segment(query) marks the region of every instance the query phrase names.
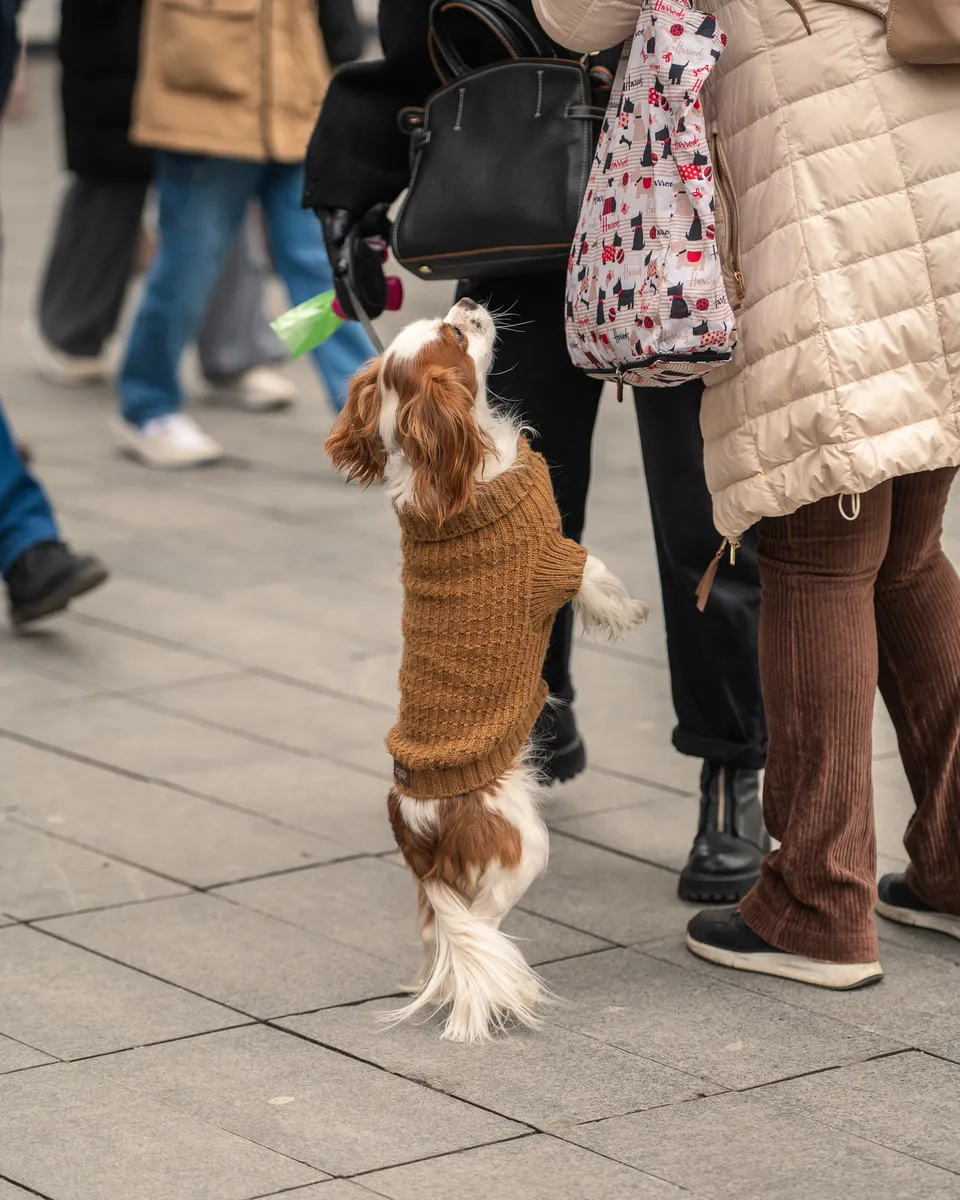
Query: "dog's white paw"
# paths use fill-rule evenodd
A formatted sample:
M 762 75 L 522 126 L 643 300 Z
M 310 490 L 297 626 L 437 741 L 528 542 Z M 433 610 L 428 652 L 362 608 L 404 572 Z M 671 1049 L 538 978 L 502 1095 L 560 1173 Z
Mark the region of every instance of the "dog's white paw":
M 580 591 L 574 599 L 573 604 L 586 633 L 604 635 L 611 640 L 617 640 L 647 618 L 649 610 L 646 604 L 631 597 L 622 581 L 605 567 L 598 559 L 588 555 Z

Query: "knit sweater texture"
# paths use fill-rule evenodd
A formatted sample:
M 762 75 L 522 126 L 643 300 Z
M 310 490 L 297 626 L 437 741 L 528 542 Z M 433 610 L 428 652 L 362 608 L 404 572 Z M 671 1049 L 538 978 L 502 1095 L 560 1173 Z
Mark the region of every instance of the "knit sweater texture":
M 478 485 L 473 506 L 439 526 L 413 514 L 401 512 L 404 647 L 400 675 L 400 718 L 386 739 L 394 759 L 394 777 L 405 794 L 422 799 L 446 798 L 486 787 L 511 767 L 527 740 L 548 695 L 541 671 L 555 613 L 580 590 L 587 551 L 563 536 L 546 462 L 522 439 L 516 464 L 494 481 Z

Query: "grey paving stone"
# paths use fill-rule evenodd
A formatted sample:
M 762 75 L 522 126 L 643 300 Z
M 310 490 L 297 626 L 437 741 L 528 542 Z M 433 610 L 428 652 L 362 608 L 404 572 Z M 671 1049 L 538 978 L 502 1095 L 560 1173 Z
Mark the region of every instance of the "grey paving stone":
M 881 945 L 881 957 L 885 954 L 887 945 L 896 945 L 907 951 L 941 958 L 954 965 L 960 965 L 960 941 L 945 935 L 930 931 L 908 927 L 884 919 L 878 916 L 876 923 Z
M 699 813 L 698 796 L 678 796 L 626 781 L 593 773 L 591 777 L 593 802 L 598 803 L 605 796 L 611 806 L 605 810 L 578 814 L 565 803 L 559 812 L 567 815 L 549 814 L 551 825 L 559 831 L 571 834 L 586 841 L 656 863 L 679 872 L 685 864 L 696 829 Z
M 615 942 L 628 943 L 659 939 L 669 933 L 681 934 L 690 918 L 690 910 L 676 898 L 676 874 L 606 850 L 583 844 L 563 835 L 561 827 L 551 837 L 550 863 L 546 874 L 534 883 L 523 899 L 523 908 Z
M 361 859 L 287 874 L 218 890 L 221 895 L 259 911 L 268 913 L 304 928 L 325 934 L 365 952 L 399 964 L 403 978 L 409 980 L 417 974 L 422 958 L 416 911 L 416 889 L 411 875 L 405 869 L 379 859 Z M 531 963 L 550 961 L 602 948 L 608 943 L 523 912 L 512 912 L 503 926 L 506 932 L 520 939 L 524 954 Z
M 543 976 L 563 1002 L 551 1019 L 571 1029 L 728 1088 L 744 1088 L 803 1072 L 845 1064 L 900 1047 L 897 1042 L 785 1003 L 729 985 L 717 975 L 710 979 L 630 950 L 614 950 L 543 968 Z
M 172 773 L 171 779 L 199 792 L 225 800 L 320 835 L 338 845 L 343 853 L 379 853 L 394 849 L 395 845 L 387 817 L 386 800 L 391 781 L 385 772 L 381 778 L 322 759 L 296 757 L 282 752 L 265 750 L 259 760 L 245 765 L 242 773 L 231 765 Z
M 0 685 L 0 723 L 12 713 L 22 712 L 26 708 L 34 708 L 76 699 L 91 692 L 90 690 L 37 671 L 28 657 L 21 667 L 10 661 L 14 648 L 20 649 L 18 640 L 0 630 L 0 652 L 4 657 L 4 670 Z
M 347 1175 L 513 1136 L 523 1127 L 292 1035 L 261 1026 L 168 1044 L 102 1060 L 103 1077 L 137 1094 L 172 1107 L 335 1175 Z
M 578 699 L 577 714 L 591 761 L 604 767 L 688 791 L 695 764 L 671 750 L 671 736 L 676 720 L 662 668 L 587 653 L 576 656 L 574 671 Z M 625 643 L 626 648 L 643 654 L 649 646 L 659 649 L 662 644 L 651 628 L 642 628 Z
M 438 1022 L 409 1023 L 385 1030 L 376 1017 L 396 1006 L 397 1001 L 334 1010 L 284 1021 L 284 1025 L 397 1073 L 427 1082 L 430 1086 L 544 1130 L 558 1130 L 606 1116 L 689 1099 L 718 1090 L 695 1076 L 682 1073 L 632 1053 L 607 1046 L 550 1022 L 536 1033 L 515 1032 L 480 1047 L 441 1042 Z
M 335 1179 L 327 1182 L 298 1189 L 281 1197 L 275 1194 L 268 1197 L 258 1197 L 253 1200 L 371 1200 L 371 1196 L 376 1194 L 367 1187 L 344 1179 Z M 0 1200 L 4 1200 L 1 1192 Z
M 747 1094 L 721 1096 L 582 1126 L 564 1135 L 571 1141 L 719 1200 L 812 1200 L 876 1200 L 877 1196 L 953 1200 L 960 1198 L 960 1177 L 795 1113 L 785 1112 L 771 1093 L 774 1089 L 766 1088 Z
M 326 753 L 371 769 L 388 769 L 389 763 L 384 745 L 385 735 L 397 717 L 393 705 L 376 709 L 335 696 L 309 691 L 268 678 L 252 677 L 240 689 L 229 681 L 213 681 L 186 687 L 172 687 L 151 697 L 167 709 L 213 721 L 231 729 L 269 738 L 284 746 L 306 753 Z
M 830 1127 L 880 1144 L 953 1172 L 960 1193 L 960 1066 L 914 1051 L 782 1083 L 768 1090 L 782 1112 L 788 1116 L 813 1119 Z
M 66 842 L 8 819 L 0 822 L 0 902 L 7 911 L 22 919 L 38 918 L 100 906 L 174 894 L 182 889 L 152 874 Z
M 588 762 L 587 770 L 571 781 L 550 790 L 544 810 L 544 816 L 548 824 L 561 826 L 569 821 L 640 805 L 663 803 L 663 811 L 678 816 L 688 807 L 691 798 L 696 796 L 696 779 L 692 776 L 691 790 L 684 794 L 667 791 L 597 770 Z
M 19 1070 L 54 1061 L 55 1059 L 23 1043 L 4 1036 L 0 1034 L 0 1074 Z
M 0 931 L 0 1032 L 58 1058 L 76 1058 L 236 1024 L 243 1019 L 227 1009 L 25 926 L 12 926 Z
M 38 668 L 86 690 L 118 690 L 199 678 L 223 671 L 224 667 L 206 656 L 135 640 L 112 631 L 77 622 L 71 622 L 43 627 L 19 642 L 14 651 L 14 660 L 23 663 L 35 663 Z
M 856 1026 L 906 1044 L 935 1051 L 954 1042 L 960 1045 L 960 963 L 883 941 L 880 948 L 885 977 L 882 986 L 836 993 L 826 989 L 798 986 L 788 981 L 733 971 L 720 971 L 724 983 Z M 642 946 L 643 953 L 674 963 L 708 980 L 718 977 L 718 968 L 697 959 L 673 939 Z M 960 961 L 960 943 L 956 943 L 956 959 Z
M 50 924 L 58 935 L 252 1015 L 264 1018 L 391 994 L 404 982 L 396 965 L 218 897 L 214 895 L 195 895 L 64 918 Z
M 228 762 L 238 767 L 257 759 L 263 749 L 250 739 L 209 728 L 177 716 L 151 710 L 124 699 L 106 699 L 36 712 L 26 712 L 7 719 L 6 727 L 44 743 L 148 777 L 164 777 L 165 773 L 221 765 Z
M 295 588 L 288 583 L 235 590 L 219 598 L 215 609 L 178 588 L 122 578 L 90 599 L 92 613 L 129 631 L 148 637 L 163 637 L 187 649 L 222 655 L 237 664 L 247 664 L 390 704 L 395 696 L 399 653 L 399 587 L 375 589 L 369 597 L 368 590 L 325 569 L 320 579 L 298 580 Z M 309 494 L 299 483 L 300 494 Z
M 0 1109 L 4 1116 L 0 1132 L 0 1158 L 5 1173 L 40 1195 L 73 1200 L 238 1200 L 323 1179 L 322 1172 L 159 1102 L 113 1082 L 97 1062 L 56 1066 L 43 1070 L 4 1076 L 0 1081 Z
M 419 1200 L 426 1195 L 442 1195 L 445 1200 L 501 1200 L 505 1197 L 523 1196 L 525 1200 L 698 1200 L 691 1192 L 645 1173 L 574 1146 L 543 1136 L 531 1136 L 489 1147 L 478 1148 L 452 1157 L 435 1159 L 361 1177 L 363 1185 L 392 1200 Z
M 876 758 L 873 765 L 873 773 L 878 851 L 882 854 L 899 859 L 906 859 L 902 838 L 915 807 L 898 752 L 891 756 Z M 882 708 L 878 701 L 878 710 Z M 884 712 L 884 721 L 888 720 Z
M 12 811 L 25 821 L 172 878 L 200 887 L 340 857 L 346 852 L 343 847 L 315 833 L 297 831 L 170 788 L 147 783 L 23 745 L 7 743 L 2 750 L 6 775 L 18 784 Z M 177 887 L 155 881 L 153 895 L 172 894 Z M 3 832 L 0 826 L 0 856 L 3 848 Z M 0 875 L 0 903 L 3 895 L 3 881 Z
M 0 1178 L 0 1200 L 30 1200 L 31 1196 L 35 1196 L 35 1193 L 29 1193 L 20 1188 Z

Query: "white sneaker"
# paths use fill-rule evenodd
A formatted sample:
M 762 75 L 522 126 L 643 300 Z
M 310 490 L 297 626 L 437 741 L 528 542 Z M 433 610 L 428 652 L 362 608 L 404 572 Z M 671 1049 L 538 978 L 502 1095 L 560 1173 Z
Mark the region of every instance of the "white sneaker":
M 290 406 L 297 397 L 298 389 L 292 381 L 277 371 L 261 365 L 251 368 L 232 379 L 220 382 L 206 381 L 207 399 L 216 403 L 231 403 L 249 411 L 261 412 L 281 409 Z
M 81 387 L 100 385 L 108 383 L 112 376 L 111 364 L 106 354 L 93 357 L 86 357 L 67 354 L 49 343 L 36 326 L 28 323 L 25 330 L 37 372 L 44 378 L 60 386 Z
M 118 417 L 111 418 L 111 428 L 118 445 L 130 455 L 146 465 L 160 469 L 171 469 L 202 465 L 216 461 L 223 455 L 223 448 L 203 431 L 193 418 L 183 412 L 176 412 L 147 421 L 141 428 Z

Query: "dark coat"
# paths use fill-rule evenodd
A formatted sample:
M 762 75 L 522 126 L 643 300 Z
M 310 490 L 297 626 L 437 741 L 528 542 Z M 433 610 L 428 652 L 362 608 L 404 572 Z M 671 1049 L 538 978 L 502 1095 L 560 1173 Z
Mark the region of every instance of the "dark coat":
M 380 0 L 378 17 L 383 59 L 348 65 L 335 72 L 306 155 L 306 177 L 303 201 L 305 207 L 346 209 L 360 215 L 381 202 L 392 202 L 409 183 L 409 138 L 398 129 L 397 115 L 404 106 L 420 107 L 440 83 L 427 51 L 429 0 Z M 502 57 L 502 47 L 494 40 L 486 38 L 478 22 L 468 19 L 457 45 L 475 67 Z M 516 8 L 537 27 L 531 0 L 512 0 Z M 615 68 L 619 56 L 616 50 L 601 61 Z M 566 57 L 579 58 L 576 54 L 564 52 Z
M 138 68 L 141 0 L 62 0 L 59 50 L 62 67 L 62 100 L 67 168 L 82 178 L 115 182 L 149 182 L 153 172 L 153 152 L 129 142 L 130 109 Z
M 15 72 L 20 50 L 17 26 L 17 18 L 19 7 L 19 0 L 0 0 L 0 112 L 5 105 Z

